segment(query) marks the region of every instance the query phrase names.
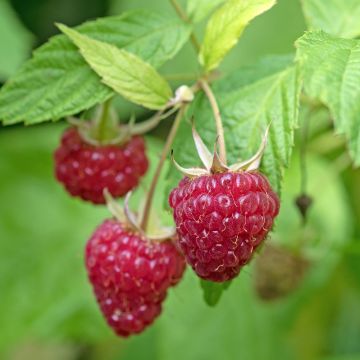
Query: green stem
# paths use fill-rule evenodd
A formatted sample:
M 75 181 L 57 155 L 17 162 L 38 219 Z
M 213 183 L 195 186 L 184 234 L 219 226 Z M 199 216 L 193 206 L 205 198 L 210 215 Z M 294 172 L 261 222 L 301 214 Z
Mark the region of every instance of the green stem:
M 149 189 L 145 203 L 144 209 L 142 217 L 140 224 L 141 229 L 142 229 L 146 232 L 148 224 L 153 199 L 158 181 L 164 164 L 169 152 L 174 140 L 180 124 L 186 108 L 186 106 L 182 105 L 176 117 L 169 133 L 167 137 L 166 142 L 163 149 Z
M 191 24 L 191 21 L 185 12 L 181 7 L 177 0 L 170 0 L 175 10 L 181 19 L 185 22 Z M 190 39 L 193 45 L 196 50 L 196 52 L 199 52 L 200 50 L 200 45 L 194 33 L 192 32 L 191 31 Z
M 217 133 L 219 146 L 219 156 L 222 162 L 226 165 L 227 163 L 226 147 L 225 140 L 223 125 L 222 121 L 219 107 L 217 103 L 216 98 L 211 88 L 206 80 L 202 79 L 198 82 L 205 93 L 208 99 L 214 114 L 215 121 Z
M 106 140 L 107 134 L 108 119 L 109 119 L 110 106 L 112 98 L 111 98 L 102 104 L 102 112 L 99 120 L 97 124 L 97 130 L 96 128 L 97 133 L 97 137 L 100 143 Z

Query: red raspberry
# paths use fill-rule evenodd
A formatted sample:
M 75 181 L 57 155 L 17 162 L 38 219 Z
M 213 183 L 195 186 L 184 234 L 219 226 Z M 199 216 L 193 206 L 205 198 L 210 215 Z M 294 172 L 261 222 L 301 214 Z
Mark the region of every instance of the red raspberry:
M 126 337 L 133 334 L 142 332 L 161 312 L 162 302 L 166 296 L 168 288 L 177 284 L 182 277 L 185 267 L 185 260 L 171 241 L 150 241 L 130 230 L 117 220 L 106 220 L 100 225 L 87 243 L 85 256 L 88 275 L 101 310 L 108 323 L 118 335 Z
M 56 177 L 65 187 L 71 195 L 80 197 L 85 200 L 90 201 L 96 204 L 102 204 L 106 202 L 103 195 L 103 191 L 106 187 L 113 197 L 121 197 L 138 185 L 139 178 L 146 173 L 148 166 L 148 161 L 145 152 L 145 146 L 143 138 L 136 136 L 132 137 L 130 141 L 121 146 L 112 145 L 100 146 L 94 146 L 87 143 L 81 138 L 77 129 L 73 127 L 66 130 L 63 135 L 61 140 L 61 144 L 55 152 L 55 169 Z
M 279 210 L 279 200 L 277 196 L 272 190 L 266 177 L 258 172 L 244 172 L 236 173 L 228 172 L 206 176 L 202 176 L 192 179 L 184 178 L 170 194 L 169 202 L 174 211 L 174 217 L 179 237 L 179 244 L 185 256 L 187 261 L 201 278 L 218 282 L 227 281 L 237 276 L 241 268 L 250 261 L 254 250 L 265 238 L 272 227 L 273 221 Z

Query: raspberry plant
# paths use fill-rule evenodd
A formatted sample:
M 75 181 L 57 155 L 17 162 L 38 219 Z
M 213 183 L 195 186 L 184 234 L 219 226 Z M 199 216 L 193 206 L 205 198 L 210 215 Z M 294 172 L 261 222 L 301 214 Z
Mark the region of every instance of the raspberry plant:
M 168 289 L 180 280 L 184 269 L 184 259 L 176 248 L 178 244 L 186 260 L 200 277 L 205 299 L 211 305 L 216 304 L 229 283 L 251 259 L 268 234 L 279 211 L 281 186 L 285 169 L 291 160 L 295 128 L 304 126 L 299 121 L 299 106 L 314 108 L 325 106 L 333 118 L 336 132 L 345 135 L 354 165 L 360 164 L 359 90 L 356 86 L 360 71 L 359 40 L 355 39 L 360 33 L 358 26 L 343 25 L 329 20 L 326 13 L 319 14 L 314 0 L 304 0 L 304 10 L 311 29 L 296 42 L 296 55 L 268 57 L 228 75 L 222 74 L 218 69 L 225 56 L 236 44 L 249 22 L 275 5 L 275 0 L 235 0 L 200 2 L 189 0 L 187 11 L 183 10 L 176 0 L 171 0 L 180 19 L 175 20 L 159 14 L 136 11 L 88 22 L 74 29 L 56 24 L 63 34 L 55 36 L 34 52 L 33 56 L 0 91 L 0 119 L 7 125 L 23 122 L 28 125 L 74 116 L 55 155 L 57 177 L 72 195 L 101 204 L 107 199 L 109 208 L 115 211 L 115 219 L 105 221 L 92 236 L 86 248 L 86 267 L 99 304 L 110 326 L 122 337 L 140 332 L 158 316 Z M 140 137 L 156 127 L 162 121 L 173 121 L 143 203 L 134 214 L 129 207 L 130 190 L 139 191 L 136 187 L 147 169 L 147 160 L 143 141 Z M 156 69 L 176 55 L 189 40 L 197 53 L 199 71 L 195 79 L 176 88 Z M 120 125 L 115 108 L 109 104 L 112 98 L 118 95 L 133 103 L 155 112 L 146 122 L 131 120 Z M 152 202 L 157 191 L 171 193 L 169 200 L 176 227 L 167 228 L 160 222 L 155 224 L 154 217 L 162 218 L 165 209 L 153 209 Z M 175 162 L 166 175 L 168 186 L 157 190 L 158 180 L 172 148 L 179 163 L 192 167 L 185 169 Z M 194 23 L 208 17 L 203 41 L 199 41 L 194 31 Z M 111 197 L 121 197 L 127 194 L 124 210 L 116 205 Z M 206 168 L 196 168 L 195 148 Z M 344 6 L 340 18 L 352 16 L 351 7 Z M 194 130 L 195 147 L 191 140 L 191 127 L 195 125 L 199 134 Z M 180 178 L 178 169 L 186 175 L 176 188 Z M 213 155 L 207 148 L 215 143 Z M 266 136 L 257 151 L 263 132 Z M 163 265 L 161 276 L 156 268 Z M 335 1 L 332 10 L 338 12 Z

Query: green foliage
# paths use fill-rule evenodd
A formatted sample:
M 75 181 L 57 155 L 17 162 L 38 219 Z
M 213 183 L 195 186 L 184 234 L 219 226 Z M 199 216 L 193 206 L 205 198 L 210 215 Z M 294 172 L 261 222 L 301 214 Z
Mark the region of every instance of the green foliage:
M 0 80 L 4 80 L 15 72 L 16 70 L 25 60 L 31 48 L 32 36 L 23 26 L 17 18 L 15 14 L 6 0 L 2 0 L 0 3 L 0 42 L 2 49 L 2 53 L 5 55 L 0 56 Z
M 303 8 L 308 25 L 311 30 L 323 30 L 333 35 L 341 37 L 350 38 L 358 37 L 360 34 L 360 24 L 359 20 L 360 14 L 360 2 L 357 0 L 302 0 Z
M 63 25 L 59 24 L 58 26 L 62 32 L 66 34 L 79 48 L 82 55 L 91 67 L 101 78 L 102 82 L 127 99 L 150 109 L 159 109 L 163 107 L 167 104 L 171 97 L 172 93 L 170 86 L 153 67 L 137 56 L 125 50 L 120 49 L 115 46 L 93 39 Z
M 0 90 L 0 117 L 6 125 L 23 121 L 27 124 L 32 124 L 51 119 L 56 120 L 89 108 L 108 99 L 114 93 L 111 89 L 101 83 L 100 78 L 90 68 L 80 54 L 76 46 L 64 35 L 54 37 L 47 43 L 35 51 L 33 58 L 23 65 L 20 71 Z M 141 58 L 153 66 L 158 67 L 174 56 L 185 43 L 189 35 L 189 27 L 170 17 L 163 17 L 148 11 L 134 11 L 117 16 L 101 19 L 86 23 L 78 27 L 78 31 L 97 40 L 106 42 L 125 49 Z
M 360 165 L 360 90 L 358 85 L 360 80 L 360 40 L 340 39 L 320 31 L 315 31 L 307 33 L 297 41 L 297 57 L 301 64 L 304 70 L 304 82 L 305 90 L 309 96 L 320 101 L 329 108 L 334 121 L 337 132 L 341 133 L 346 135 L 348 142 L 350 153 L 353 158 L 356 165 Z
M 200 62 L 204 67 L 206 71 L 211 71 L 217 67 L 228 52 L 234 47 L 245 28 L 250 21 L 257 16 L 268 10 L 275 4 L 275 0 L 228 0 L 225 4 L 218 9 L 211 17 L 208 22 L 206 29 L 204 41 L 201 49 L 199 58 Z
M 292 150 L 294 131 L 297 125 L 300 88 L 301 83 L 298 69 L 292 63 L 290 57 L 271 57 L 250 66 L 242 68 L 214 84 L 214 91 L 218 100 L 225 129 L 227 147 L 230 163 L 250 157 L 256 152 L 267 125 L 271 123 L 269 139 L 262 163 L 262 168 L 277 191 L 280 191 L 284 167 L 288 164 Z M 197 97 L 189 111 L 188 116 L 193 116 L 197 128 L 207 145 L 212 148 L 216 137 L 212 111 L 206 98 L 202 94 Z M 175 143 L 174 150 L 175 157 L 180 164 L 187 166 L 195 165 L 193 141 L 191 137 L 189 123 L 183 122 Z M 176 170 L 172 170 L 170 177 L 177 177 Z
M 232 282 L 233 281 L 229 281 L 222 283 L 217 283 L 209 281 L 204 280 L 200 280 L 201 287 L 203 290 L 203 296 L 206 303 L 210 306 L 216 306 L 220 300 L 222 295 L 224 291 L 228 289 Z
M 200 21 L 207 17 L 212 11 L 222 3 L 225 1 L 223 0 L 188 0 L 187 3 L 187 12 L 191 20 L 195 23 Z

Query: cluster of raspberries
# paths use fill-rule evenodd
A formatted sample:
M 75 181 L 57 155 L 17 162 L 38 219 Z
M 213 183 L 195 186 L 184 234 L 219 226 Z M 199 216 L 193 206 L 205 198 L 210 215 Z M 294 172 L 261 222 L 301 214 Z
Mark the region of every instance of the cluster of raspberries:
M 279 211 L 279 199 L 272 189 L 266 177 L 258 171 L 226 171 L 191 177 L 184 177 L 169 196 L 169 204 L 172 209 L 177 232 L 176 236 L 161 241 L 148 238 L 143 232 L 138 231 L 127 222 L 115 218 L 107 220 L 100 225 L 87 243 L 85 255 L 88 275 L 101 310 L 108 323 L 118 335 L 124 337 L 141 332 L 159 316 L 168 289 L 181 281 L 185 268 L 185 261 L 190 265 L 199 277 L 209 281 L 222 282 L 233 279 L 251 259 L 254 252 L 267 236 Z M 122 196 L 138 185 L 140 177 L 146 173 L 148 165 L 143 137 L 137 136 L 131 137 L 125 144 L 94 146 L 84 141 L 76 128 L 69 128 L 63 135 L 60 146 L 55 153 L 55 171 L 57 179 L 63 184 L 70 194 L 97 204 L 105 204 L 104 192 L 106 188 L 114 198 Z

